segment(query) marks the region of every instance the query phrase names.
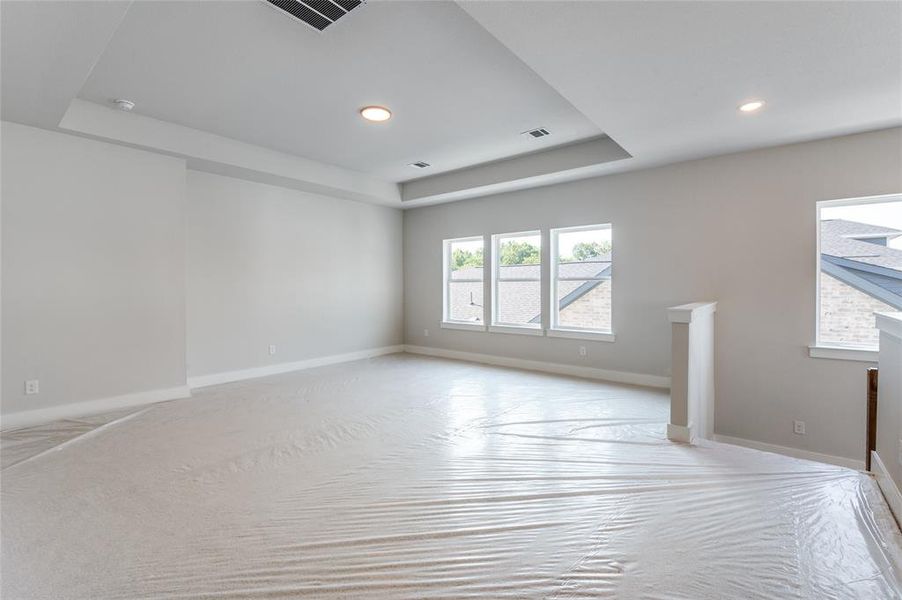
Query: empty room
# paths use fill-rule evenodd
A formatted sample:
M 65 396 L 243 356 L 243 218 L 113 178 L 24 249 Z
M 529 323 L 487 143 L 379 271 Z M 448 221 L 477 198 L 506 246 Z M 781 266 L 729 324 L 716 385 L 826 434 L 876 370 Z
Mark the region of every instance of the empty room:
M 0 0 L 0 365 L 0 596 L 3 600 L 384 599 L 902 600 L 902 88 L 902 1 L 311 0 Z

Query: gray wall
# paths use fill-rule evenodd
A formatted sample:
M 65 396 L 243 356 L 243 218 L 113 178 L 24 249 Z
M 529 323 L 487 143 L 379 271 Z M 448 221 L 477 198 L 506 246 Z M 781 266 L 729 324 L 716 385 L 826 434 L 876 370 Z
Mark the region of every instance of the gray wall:
M 401 246 L 402 211 L 189 170 L 187 178 L 188 216 L 188 294 L 188 375 L 193 376 L 245 369 L 402 343 L 403 278 Z M 269 344 L 276 345 L 276 355 L 268 354 Z
M 858 459 L 863 458 L 864 422 L 864 363 L 808 358 L 807 345 L 814 341 L 816 201 L 902 191 L 902 128 L 712 158 L 479 199 L 407 210 L 404 216 L 405 308 L 406 343 L 440 348 L 659 375 L 669 374 L 670 331 L 665 308 L 695 300 L 716 300 L 716 433 Z M 603 222 L 614 223 L 614 344 L 441 329 L 441 239 Z M 806 420 L 807 436 L 793 435 L 792 420 Z M 590 356 L 579 358 L 577 347 L 587 344 Z
M 2 122 L 2 412 L 7 413 L 185 385 L 185 361 L 184 160 L 14 124 Z M 40 379 L 40 395 L 24 396 L 25 379 Z

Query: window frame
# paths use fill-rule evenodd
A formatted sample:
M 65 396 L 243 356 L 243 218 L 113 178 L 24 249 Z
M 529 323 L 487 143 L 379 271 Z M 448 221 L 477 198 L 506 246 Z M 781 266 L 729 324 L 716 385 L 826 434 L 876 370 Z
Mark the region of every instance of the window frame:
M 609 222 L 594 224 L 554 228 L 550 229 L 550 251 L 549 304 L 550 316 L 548 336 L 567 338 L 614 342 L 616 338 L 614 331 L 613 274 L 614 252 L 612 247 L 611 258 L 611 275 L 600 277 L 559 278 L 559 236 L 563 234 L 583 231 L 610 230 L 613 245 L 613 224 Z M 558 281 L 611 281 L 611 322 L 609 331 L 592 328 L 569 326 L 561 326 L 559 321 L 560 311 L 558 297 Z
M 814 343 L 809 346 L 809 356 L 813 358 L 821 358 L 870 362 L 877 362 L 878 347 L 857 344 L 828 342 L 821 341 L 821 232 L 822 209 L 858 205 L 883 203 L 897 201 L 902 202 L 902 194 L 894 193 L 881 195 L 817 201 L 815 213 L 815 280 Z
M 441 328 L 476 331 L 486 331 L 485 273 L 486 265 L 486 241 L 484 235 L 478 235 L 458 238 L 443 239 L 443 276 L 442 286 L 443 291 Z M 463 283 L 481 283 L 483 287 L 483 301 L 482 322 L 477 322 L 452 319 L 450 313 L 450 293 L 452 281 Z M 482 279 L 458 279 L 452 280 L 450 264 L 452 253 L 452 244 L 462 242 L 474 242 L 477 241 L 482 242 L 483 254 Z
M 500 282 L 539 282 L 540 298 L 544 287 L 544 265 L 542 232 L 540 229 L 523 231 L 494 234 L 491 235 L 491 273 L 490 302 L 491 310 L 488 331 L 495 333 L 504 333 L 541 336 L 545 334 L 542 323 L 544 316 L 543 304 L 540 299 L 540 322 L 535 324 L 518 324 L 501 322 L 497 320 L 499 295 L 498 288 Z M 526 237 L 534 236 L 539 238 L 539 279 L 528 278 L 500 279 L 500 244 L 505 238 Z

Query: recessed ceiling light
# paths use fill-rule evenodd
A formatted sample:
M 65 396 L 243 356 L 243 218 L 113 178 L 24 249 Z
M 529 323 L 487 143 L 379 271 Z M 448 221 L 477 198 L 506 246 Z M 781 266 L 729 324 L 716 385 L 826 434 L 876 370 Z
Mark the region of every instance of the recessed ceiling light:
M 749 101 L 742 104 L 738 107 L 739 111 L 747 113 L 755 112 L 761 109 L 766 103 L 762 100 L 752 100 L 754 101 Z
M 366 106 L 360 110 L 360 113 L 363 118 L 370 121 L 379 122 L 386 121 L 390 119 L 392 115 L 391 111 L 385 107 L 377 106 Z
M 135 103 L 129 100 L 125 99 L 116 99 L 112 101 L 112 102 L 115 107 L 120 110 L 127 112 L 131 111 L 135 107 Z

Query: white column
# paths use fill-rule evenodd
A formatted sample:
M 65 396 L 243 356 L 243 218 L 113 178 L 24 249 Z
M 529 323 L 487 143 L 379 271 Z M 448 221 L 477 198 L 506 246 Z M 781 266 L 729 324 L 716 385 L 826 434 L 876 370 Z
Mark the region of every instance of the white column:
M 672 328 L 671 414 L 667 430 L 667 437 L 674 441 L 690 443 L 697 437 L 708 439 L 713 438 L 714 415 L 714 314 L 716 310 L 716 302 L 697 302 L 667 309 Z
M 877 421 L 876 451 L 872 453 L 872 471 L 889 505 L 898 520 L 902 517 L 902 494 L 898 491 L 902 483 L 902 312 L 876 313 L 876 325 L 880 332 L 879 338 Z

